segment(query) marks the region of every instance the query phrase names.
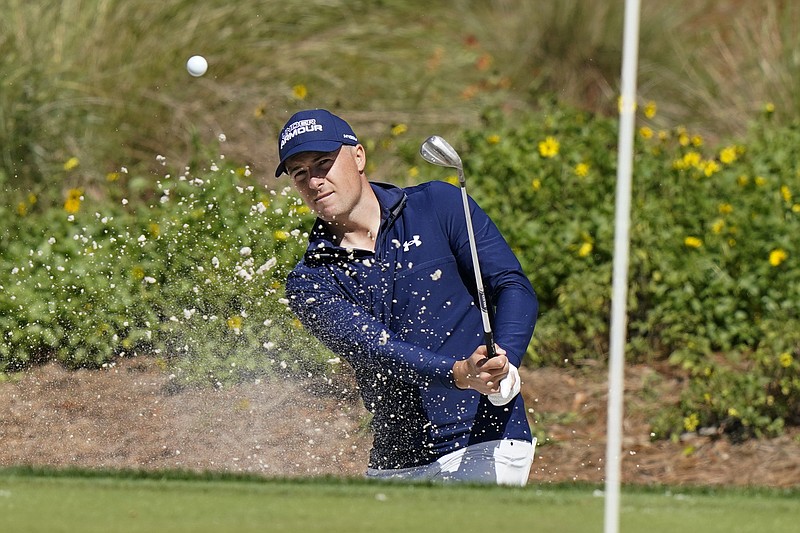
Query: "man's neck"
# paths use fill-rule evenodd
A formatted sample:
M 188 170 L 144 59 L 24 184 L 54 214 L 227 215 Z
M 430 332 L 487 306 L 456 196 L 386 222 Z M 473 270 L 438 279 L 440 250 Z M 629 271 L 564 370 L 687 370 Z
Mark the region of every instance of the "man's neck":
M 377 235 L 377 228 L 374 230 L 359 230 L 350 232 L 346 232 L 343 236 L 339 238 L 339 245 L 345 248 L 360 249 L 374 251 L 375 247 L 375 239 Z
M 329 228 L 340 246 L 347 248 L 361 249 L 374 251 L 375 244 L 381 221 L 381 207 L 371 187 L 363 200 L 350 214 L 347 220 L 342 223 L 329 224 Z

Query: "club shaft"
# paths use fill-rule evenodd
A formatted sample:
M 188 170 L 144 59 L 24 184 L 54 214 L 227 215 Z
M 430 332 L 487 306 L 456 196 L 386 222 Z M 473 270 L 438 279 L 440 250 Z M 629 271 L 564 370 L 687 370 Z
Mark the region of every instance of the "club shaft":
M 459 171 L 459 177 L 461 185 L 462 200 L 464 209 L 470 249 L 475 276 L 478 298 L 478 302 L 482 318 L 484 334 L 484 338 L 487 349 L 487 353 L 490 358 L 496 356 L 496 352 L 488 309 L 488 305 L 483 283 L 478 256 L 468 198 L 465 182 L 463 178 L 463 174 Z

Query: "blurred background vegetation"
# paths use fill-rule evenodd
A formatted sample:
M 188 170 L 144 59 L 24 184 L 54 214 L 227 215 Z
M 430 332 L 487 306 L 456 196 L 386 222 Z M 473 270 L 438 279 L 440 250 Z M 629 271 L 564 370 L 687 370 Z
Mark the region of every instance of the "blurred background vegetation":
M 477 197 L 516 246 L 542 302 L 542 314 L 527 363 L 591 368 L 606 361 L 617 111 L 624 3 L 599 0 L 456 0 L 438 3 L 407 0 L 204 1 L 168 0 L 0 0 L 5 15 L 0 21 L 0 182 L 3 188 L 0 281 L 1 367 L 10 372 L 52 357 L 72 366 L 107 366 L 119 355 L 154 354 L 175 374 L 175 384 L 223 383 L 281 372 L 318 372 L 335 367 L 328 352 L 304 336 L 281 302 L 282 278 L 302 251 L 309 215 L 273 176 L 277 129 L 299 108 L 326 107 L 347 118 L 369 150 L 370 178 L 404 184 L 449 176 L 418 161 L 418 142 L 434 132 L 449 137 L 462 152 Z M 797 424 L 800 405 L 800 270 L 797 265 L 800 174 L 794 152 L 799 141 L 800 3 L 789 1 L 642 0 L 629 359 L 687 376 L 686 394 L 652 423 L 658 437 L 708 427 L 739 435 L 777 434 L 785 424 Z M 190 77 L 183 65 L 194 53 L 207 57 L 210 70 L 201 78 Z
M 82 164 L 81 185 L 98 180 L 121 167 L 152 166 L 157 153 L 178 164 L 190 160 L 198 147 L 227 134 L 226 152 L 260 171 L 273 165 L 275 131 L 293 111 L 304 106 L 336 109 L 361 126 L 363 137 L 378 140 L 396 123 L 405 123 L 413 136 L 454 131 L 477 124 L 480 111 L 488 104 L 502 103 L 509 110 L 528 108 L 543 94 L 556 94 L 561 101 L 606 114 L 615 112 L 620 63 L 623 3 L 598 0 L 455 0 L 438 4 L 416 0 L 203 1 L 99 0 L 2 0 L 4 16 L 0 22 L 0 129 L 1 171 L 13 185 L 61 182 L 58 174 L 64 162 L 76 156 Z M 714 140 L 741 134 L 768 101 L 776 105 L 775 121 L 791 121 L 800 109 L 797 93 L 800 5 L 790 1 L 697 0 L 643 1 L 642 10 L 639 93 L 642 101 L 654 100 L 660 106 L 656 126 L 681 124 Z M 182 66 L 191 54 L 203 54 L 211 65 L 204 78 L 192 79 Z

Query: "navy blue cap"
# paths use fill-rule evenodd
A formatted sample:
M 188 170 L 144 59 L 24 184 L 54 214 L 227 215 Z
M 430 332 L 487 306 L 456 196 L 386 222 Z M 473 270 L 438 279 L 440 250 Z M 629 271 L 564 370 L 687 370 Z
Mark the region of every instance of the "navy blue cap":
M 324 109 L 314 109 L 297 112 L 289 119 L 281 131 L 278 140 L 278 147 L 280 162 L 274 175 L 277 177 L 286 172 L 285 162 L 289 157 L 302 152 L 332 152 L 340 148 L 342 144 L 354 146 L 358 144 L 358 139 L 350 126 L 344 120 Z

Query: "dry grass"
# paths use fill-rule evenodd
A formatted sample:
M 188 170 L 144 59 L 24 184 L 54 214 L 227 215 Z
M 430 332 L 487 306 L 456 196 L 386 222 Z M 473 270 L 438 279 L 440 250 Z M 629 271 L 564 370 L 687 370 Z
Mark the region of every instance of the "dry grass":
M 478 125 L 481 110 L 490 105 L 503 105 L 511 109 L 533 105 L 543 95 L 554 94 L 565 101 L 603 112 L 615 112 L 620 62 L 623 4 L 597 0 L 529 1 L 519 0 L 458 1 L 453 4 L 392 0 L 382 2 L 331 0 L 234 3 L 218 0 L 196 3 L 185 0 L 75 0 L 32 2 L 5 0 L 8 16 L 0 20 L 0 141 L 3 173 L 43 183 L 64 178 L 59 167 L 68 157 L 79 156 L 82 172 L 73 180 L 92 181 L 121 166 L 150 165 L 158 153 L 180 165 L 209 146 L 266 173 L 273 162 L 272 138 L 286 117 L 301 107 L 329 107 L 344 113 L 380 150 L 372 152 L 377 161 L 392 161 L 391 125 L 405 122 L 414 138 Z M 660 112 L 654 124 L 687 124 L 714 138 L 739 134 L 767 100 L 776 103 L 778 119 L 794 119 L 798 109 L 799 5 L 781 0 L 719 2 L 686 0 L 643 4 L 640 59 L 640 99 L 658 101 Z M 189 78 L 182 65 L 195 52 L 206 56 L 211 66 L 206 77 Z M 229 140 L 218 149 L 216 138 L 224 132 Z M 307 95 L 299 99 L 294 88 L 304 86 Z

